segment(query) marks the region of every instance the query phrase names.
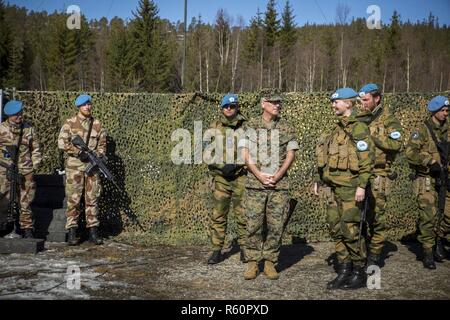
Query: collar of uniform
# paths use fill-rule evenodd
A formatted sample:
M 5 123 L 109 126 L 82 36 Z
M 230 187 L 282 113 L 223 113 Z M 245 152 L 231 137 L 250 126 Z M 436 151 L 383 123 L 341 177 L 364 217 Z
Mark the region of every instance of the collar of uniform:
M 245 119 L 244 118 L 240 113 L 238 113 L 235 118 L 231 121 L 225 116 L 222 113 L 221 122 L 224 126 L 231 127 L 235 127 L 241 122 Z
M 83 122 L 89 119 L 90 117 L 89 118 L 84 116 L 80 113 L 78 113 L 77 116 L 81 123 L 82 122 Z
M 21 124 L 14 123 L 8 120 L 7 123 L 10 128 L 12 131 L 16 131 L 20 130 Z
M 433 120 L 433 117 L 430 117 L 429 121 L 432 125 L 433 129 L 445 131 L 444 130 L 448 129 L 447 128 L 447 122 L 446 119 L 441 127 L 440 123 L 435 123 L 437 122 Z
M 268 129 L 275 129 L 278 124 L 280 120 L 280 116 L 276 117 L 276 118 L 269 122 L 266 122 L 262 116 L 261 117 L 261 122 L 264 127 Z
M 383 107 L 381 103 L 372 111 L 373 120 L 374 119 L 375 119 L 380 116 L 383 110 Z

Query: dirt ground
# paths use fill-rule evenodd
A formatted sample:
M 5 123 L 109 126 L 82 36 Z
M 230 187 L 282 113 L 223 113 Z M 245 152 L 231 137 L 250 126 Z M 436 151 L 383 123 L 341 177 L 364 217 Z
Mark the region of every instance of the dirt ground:
M 239 262 L 239 252 L 234 249 L 227 253 L 227 257 L 222 263 L 212 266 L 205 264 L 209 253 L 207 247 L 191 246 L 173 247 L 165 246 L 143 247 L 127 245 L 108 240 L 103 246 L 94 246 L 84 243 L 76 247 L 68 247 L 63 244 L 46 243 L 46 250 L 37 254 L 18 254 L 0 255 L 0 299 L 180 299 L 361 299 L 450 299 L 450 261 L 438 263 L 436 270 L 425 270 L 417 257 L 419 246 L 415 243 L 388 242 L 384 254 L 384 265 L 381 270 L 381 288 L 370 290 L 366 288 L 353 291 L 345 291 L 341 290 L 329 291 L 325 289 L 326 282 L 336 276 L 330 261 L 333 243 L 314 243 L 283 246 L 281 250 L 279 269 L 282 275 L 278 281 L 269 280 L 261 273 L 255 280 L 249 281 L 244 280 L 242 275 L 246 265 Z M 76 285 L 76 281 L 67 281 L 78 278 L 70 273 L 77 268 L 80 270 L 80 289 Z

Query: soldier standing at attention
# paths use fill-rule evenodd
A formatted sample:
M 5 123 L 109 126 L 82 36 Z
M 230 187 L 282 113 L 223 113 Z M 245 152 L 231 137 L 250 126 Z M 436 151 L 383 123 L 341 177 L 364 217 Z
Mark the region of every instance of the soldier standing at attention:
M 386 203 L 386 197 L 389 193 L 392 182 L 396 177 L 396 173 L 391 171 L 391 166 L 402 147 L 402 130 L 400 122 L 390 113 L 389 107 L 384 107 L 381 102 L 382 96 L 379 87 L 375 84 L 367 84 L 360 89 L 359 95 L 364 109 L 370 112 L 372 115 L 369 125 L 370 134 L 375 145 L 375 160 L 373 181 L 371 181 L 370 196 L 368 219 L 370 226 L 370 238 L 368 246 L 369 252 L 367 260 L 367 265 L 380 265 L 380 256 L 385 239 L 386 227 L 385 207 Z
M 30 205 L 34 199 L 35 193 L 35 183 L 33 179 L 33 175 L 38 169 L 42 161 L 42 156 L 40 150 L 39 141 L 35 129 L 27 123 L 23 121 L 23 104 L 21 101 L 13 100 L 5 105 L 4 112 L 8 119 L 0 124 L 0 159 L 3 164 L 10 165 L 13 160 L 9 148 L 15 146 L 18 156 L 16 160 L 19 174 L 24 175 L 23 183 L 16 192 L 20 192 L 20 212 L 19 223 L 22 230 L 24 238 L 33 238 L 33 226 L 34 228 L 32 213 Z M 4 199 L 9 201 L 10 193 L 10 181 L 8 180 L 7 169 L 0 165 L 0 200 Z
M 71 118 L 67 119 L 61 129 L 58 139 L 58 147 L 66 153 L 68 157 L 65 162 L 66 180 L 67 212 L 66 213 L 67 219 L 66 228 L 69 232 L 68 237 L 68 245 L 78 245 L 76 234 L 80 212 L 80 203 L 83 193 L 85 202 L 86 226 L 89 230 L 89 241 L 97 245 L 104 243 L 98 234 L 98 228 L 99 224 L 98 215 L 98 200 L 101 191 L 100 180 L 97 172 L 89 176 L 85 172 L 89 159 L 86 153 L 80 150 L 76 147 L 71 142 L 75 135 L 79 135 L 85 142 L 88 147 L 92 150 L 101 158 L 106 152 L 106 132 L 99 121 L 92 117 L 92 99 L 89 95 L 83 94 L 76 98 L 75 102 L 75 106 L 79 108 L 78 114 Z
M 363 236 L 359 239 L 359 227 L 361 219 L 361 211 L 366 203 L 366 188 L 371 177 L 375 158 L 375 146 L 370 136 L 370 132 L 367 124 L 361 121 L 368 121 L 367 116 L 357 116 L 354 107 L 358 95 L 352 88 L 341 88 L 331 95 L 333 109 L 338 117 L 338 121 L 331 134 L 320 137 L 316 150 L 318 173 L 315 178 L 314 193 L 318 195 L 319 182 L 322 182 L 331 187 L 333 199 L 327 210 L 327 217 L 331 236 L 335 242 L 335 247 L 338 263 L 338 276 L 327 284 L 327 289 L 357 289 L 366 285 L 365 263 L 366 255 L 366 249 Z
M 427 104 L 431 115 L 420 128 L 413 132 L 407 145 L 406 154 L 408 161 L 415 170 L 415 190 L 418 198 L 419 212 L 419 231 L 418 240 L 422 244 L 423 254 L 423 264 L 425 268 L 432 269 L 436 268 L 434 260 L 441 262 L 448 255 L 441 241 L 445 237 L 450 241 L 450 199 L 448 175 L 449 135 L 448 117 L 450 104 L 449 99 L 443 96 L 436 96 Z M 443 201 L 445 201 L 445 205 L 439 208 Z M 440 219 L 437 213 L 441 210 Z M 433 246 L 435 246 L 434 257 L 433 256 Z
M 287 177 L 287 172 L 295 159 L 295 151 L 299 149 L 293 128 L 286 118 L 280 116 L 282 104 L 282 98 L 274 92 L 263 93 L 261 100 L 263 112 L 261 117 L 251 119 L 246 126 L 246 138 L 240 141 L 239 146 L 242 150 L 242 156 L 247 166 L 248 171 L 245 196 L 244 198 L 248 236 L 245 253 L 248 263 L 248 267 L 244 274 L 244 278 L 248 280 L 256 278 L 259 271 L 258 263 L 264 260 L 264 273 L 270 279 L 278 279 L 279 275 L 276 269 L 284 224 L 289 210 L 289 185 Z M 266 235 L 263 237 L 264 221 L 266 221 Z
M 226 94 L 221 101 L 221 108 L 222 114 L 220 120 L 214 121 L 210 127 L 211 129 L 215 129 L 220 136 L 223 143 L 223 157 L 219 163 L 210 164 L 208 167 L 213 178 L 213 210 L 211 218 L 211 239 L 213 250 L 212 254 L 208 260 L 208 264 L 218 264 L 222 259 L 221 250 L 224 244 L 227 226 L 227 216 L 230 209 L 230 205 L 232 202 L 235 220 L 237 229 L 238 241 L 241 251 L 241 261 L 244 262 L 244 247 L 246 235 L 246 227 L 243 206 L 243 196 L 245 188 L 246 172 L 244 164 L 237 164 L 237 138 L 246 120 L 239 110 L 238 100 L 238 96 L 234 94 Z M 227 155 L 232 157 L 232 159 L 227 159 Z

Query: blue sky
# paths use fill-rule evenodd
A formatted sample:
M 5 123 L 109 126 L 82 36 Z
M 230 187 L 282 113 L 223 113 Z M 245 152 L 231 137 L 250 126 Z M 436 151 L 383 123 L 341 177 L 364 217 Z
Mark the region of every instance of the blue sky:
M 297 25 L 302 26 L 307 22 L 320 24 L 327 23 L 334 23 L 336 19 L 336 8 L 340 3 L 350 6 L 350 17 L 367 17 L 371 14 L 366 13 L 368 5 L 378 5 L 381 10 L 381 16 L 383 23 L 388 23 L 394 9 L 399 12 L 403 21 L 409 20 L 413 22 L 427 18 L 430 11 L 439 18 L 440 24 L 450 25 L 450 0 L 318 0 L 290 0 L 296 19 Z M 45 10 L 49 12 L 66 10 L 69 5 L 78 5 L 83 13 L 89 19 L 105 17 L 110 19 L 116 16 L 126 19 L 132 17 L 132 12 L 137 6 L 139 0 L 6 0 L 4 1 L 36 11 L 41 11 Z M 238 20 L 238 16 L 242 16 L 247 25 L 251 17 L 255 15 L 258 7 L 264 12 L 268 0 L 188 0 L 188 22 L 194 16 L 201 14 L 203 20 L 212 23 L 219 8 L 225 9 L 229 16 L 233 18 L 235 24 Z M 154 0 L 158 7 L 160 16 L 174 22 L 183 20 L 184 0 Z M 277 10 L 281 12 L 286 0 L 277 0 Z

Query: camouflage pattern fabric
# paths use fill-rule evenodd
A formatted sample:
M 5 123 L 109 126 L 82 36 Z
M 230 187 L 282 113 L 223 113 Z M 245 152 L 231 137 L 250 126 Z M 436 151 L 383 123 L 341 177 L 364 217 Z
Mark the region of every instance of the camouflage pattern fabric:
M 246 134 L 245 138 L 240 143 L 240 147 L 244 147 L 249 148 L 251 158 L 257 160 L 256 165 L 257 169 L 265 173 L 274 174 L 281 166 L 286 158 L 288 150 L 299 150 L 298 143 L 296 140 L 294 128 L 285 117 L 279 117 L 270 123 L 269 124 L 264 121 L 262 117 L 258 117 L 250 120 L 245 124 Z M 272 162 L 272 131 L 276 130 L 279 138 L 279 146 L 278 163 Z M 262 184 L 252 173 L 248 172 L 247 177 L 247 182 L 246 187 L 249 188 L 265 190 L 265 188 Z M 285 175 L 276 185 L 275 190 L 289 190 L 289 182 L 287 178 L 287 171 Z M 257 136 L 249 135 L 247 129 L 253 129 L 258 134 L 265 131 L 267 132 L 267 139 L 261 139 L 261 136 Z M 259 156 L 252 154 L 252 150 L 256 150 L 259 154 L 267 154 L 267 159 L 263 159 Z
M 419 231 L 418 239 L 425 250 L 431 250 L 435 243 L 436 236 L 449 239 L 450 231 L 450 195 L 447 191 L 444 214 L 441 221 L 437 221 L 438 201 L 438 194 L 435 188 L 435 179 L 431 177 L 429 167 L 432 160 L 436 160 L 440 165 L 441 162 L 439 152 L 427 128 L 424 124 L 423 126 L 413 132 L 407 145 L 406 150 L 406 154 L 408 161 L 416 171 L 418 176 L 414 182 L 419 209 L 419 221 L 418 225 Z M 444 137 L 449 135 L 448 124 L 446 121 L 442 127 L 430 119 L 432 124 L 432 130 L 440 142 Z
M 391 183 L 388 177 L 391 172 L 391 166 L 394 161 L 397 154 L 401 151 L 403 142 L 403 131 L 400 123 L 390 112 L 388 107 L 383 108 L 381 104 L 372 111 L 372 118 L 369 127 L 370 133 L 375 145 L 375 161 L 374 172 L 375 176 L 372 185 L 369 209 L 367 214 L 370 230 L 370 239 L 369 244 L 370 252 L 374 254 L 380 254 L 386 237 L 386 218 L 385 213 L 386 199 Z
M 366 256 L 366 249 L 363 238 L 361 241 L 361 247 L 358 249 L 358 238 L 361 206 L 365 203 L 356 203 L 354 199 L 357 186 L 365 189 L 372 176 L 372 171 L 375 161 L 375 146 L 366 123 L 370 120 L 366 115 L 355 116 L 353 113 L 350 117 L 339 117 L 339 121 L 330 135 L 322 136 L 316 149 L 318 168 L 316 180 L 322 181 L 332 188 L 334 201 L 328 205 L 327 214 L 327 219 L 331 236 L 335 242 L 337 257 L 340 263 L 352 261 L 356 265 L 362 266 L 365 262 Z
M 19 189 L 20 197 L 20 207 L 21 207 L 19 220 L 21 229 L 33 228 L 33 224 L 32 213 L 30 205 L 34 199 L 35 193 L 35 184 L 33 180 L 33 173 L 38 170 L 42 161 L 42 157 L 40 149 L 39 140 L 35 131 L 28 123 L 23 122 L 23 132 L 19 150 L 18 168 L 20 174 L 24 175 L 25 179 L 24 185 Z M 8 152 L 6 147 L 17 144 L 20 133 L 20 125 L 6 121 L 0 124 L 0 160 L 7 164 L 11 164 L 11 156 Z M 6 178 L 6 169 L 0 166 L 0 201 L 2 205 L 1 211 L 7 210 L 9 201 L 10 183 Z
M 246 175 L 242 175 L 229 181 L 221 176 L 214 177 L 213 200 L 213 209 L 211 219 L 211 241 L 213 250 L 218 250 L 222 249 L 224 242 L 226 233 L 227 221 L 227 217 L 230 210 L 230 204 L 232 204 L 233 212 L 237 227 L 238 244 L 242 247 L 244 246 L 247 234 L 246 222 L 244 214 L 243 199 L 245 189 Z
M 88 132 L 90 119 L 79 114 L 67 120 L 62 127 L 58 139 L 58 147 L 65 152 L 68 156 L 65 161 L 66 182 L 67 209 L 66 214 L 67 218 L 66 229 L 78 226 L 78 221 L 80 213 L 80 201 L 83 194 L 84 194 L 87 228 L 95 227 L 100 224 L 97 218 L 98 212 L 98 198 L 101 192 L 101 188 L 98 173 L 96 173 L 92 176 L 86 176 L 85 171 L 87 164 L 83 162 L 78 158 L 79 150 L 70 142 L 74 135 L 78 135 L 86 141 Z M 88 144 L 89 148 L 99 155 L 105 154 L 106 148 L 106 131 L 98 120 L 94 119 L 90 138 Z
M 280 249 L 283 227 L 289 208 L 289 195 L 287 190 L 264 190 L 247 188 L 244 197 L 244 206 L 246 215 L 248 236 L 245 249 L 245 253 L 247 261 L 256 261 L 267 260 L 277 264 Z M 267 234 L 263 237 L 264 223 L 264 219 L 266 223 Z
M 245 189 L 246 171 L 244 165 L 236 165 L 236 169 L 231 176 L 225 177 L 222 171 L 224 167 L 224 163 L 213 163 L 208 166 L 211 175 L 213 179 L 212 184 L 213 184 L 212 193 L 213 210 L 210 218 L 211 222 L 210 226 L 211 242 L 213 250 L 219 250 L 223 247 L 226 234 L 227 224 L 227 217 L 230 210 L 230 206 L 232 203 L 233 212 L 237 227 L 238 244 L 243 248 L 245 241 L 247 232 L 243 206 L 243 197 Z M 227 159 L 226 154 L 233 155 L 233 163 L 237 162 L 237 145 L 239 137 L 242 133 L 242 126 L 246 119 L 240 112 L 233 121 L 229 121 L 225 116 L 221 115 L 221 120 L 215 121 L 211 124 L 210 128 L 219 130 L 222 138 L 224 155 L 222 159 L 225 163 Z M 234 134 L 227 137 L 227 129 Z
M 284 223 L 289 209 L 289 185 L 287 174 L 277 183 L 274 189 L 266 189 L 261 183 L 250 171 L 247 175 L 246 191 L 244 198 L 248 237 L 245 252 L 247 261 L 256 261 L 267 260 L 277 264 Z M 282 165 L 286 158 L 288 151 L 299 149 L 293 128 L 285 118 L 278 117 L 270 123 L 266 123 L 261 116 L 250 120 L 246 125 L 246 129 L 250 128 L 260 133 L 260 130 L 267 130 L 267 139 L 257 139 L 253 136 L 247 135 L 245 139 L 239 143 L 241 147 L 249 148 L 250 157 L 257 160 L 255 164 L 259 171 L 271 174 L 275 174 Z M 275 163 L 271 161 L 272 151 L 272 145 L 277 141 L 272 141 L 272 130 L 277 130 L 279 141 L 278 157 L 279 161 Z M 259 154 L 266 154 L 269 159 L 264 159 L 252 156 L 252 149 L 257 150 Z M 267 234 L 263 238 L 264 221 L 266 221 L 266 226 Z M 265 160 L 269 160 L 268 164 Z
M 339 263 L 346 263 L 352 261 L 354 265 L 361 266 L 365 265 L 366 253 L 366 247 L 364 237 L 362 237 L 360 243 L 361 247 L 358 247 L 358 241 L 360 217 L 360 211 L 362 208 L 363 203 L 357 204 L 354 199 L 355 197 L 355 188 L 351 187 L 334 187 L 332 189 L 334 197 L 334 203 L 330 204 L 327 209 L 327 221 L 329 226 L 330 234 L 335 244 L 335 250 Z

